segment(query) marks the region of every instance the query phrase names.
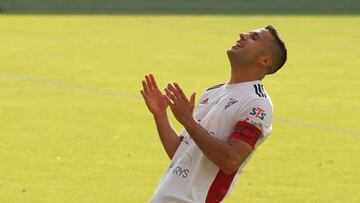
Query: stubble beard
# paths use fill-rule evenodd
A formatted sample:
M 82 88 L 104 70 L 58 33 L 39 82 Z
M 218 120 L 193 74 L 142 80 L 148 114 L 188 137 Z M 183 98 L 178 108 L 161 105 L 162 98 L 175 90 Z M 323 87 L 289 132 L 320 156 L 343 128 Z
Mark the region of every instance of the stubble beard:
M 228 59 L 230 63 L 232 68 L 234 68 L 240 66 L 241 66 L 242 62 L 243 61 L 241 57 L 237 54 L 236 53 L 233 49 L 229 48 L 227 51 L 227 53 Z

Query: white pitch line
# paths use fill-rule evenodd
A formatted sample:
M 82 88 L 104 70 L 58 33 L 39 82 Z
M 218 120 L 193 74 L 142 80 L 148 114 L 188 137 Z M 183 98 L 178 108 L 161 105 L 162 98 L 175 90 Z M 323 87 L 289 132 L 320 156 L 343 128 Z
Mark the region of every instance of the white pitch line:
M 64 81 L 52 80 L 46 79 L 35 76 L 25 75 L 21 75 L 13 73 L 6 72 L 0 71 L 0 77 L 9 80 L 21 81 L 25 81 L 35 83 L 37 84 L 50 86 L 63 88 L 65 89 L 69 89 L 76 90 L 81 92 L 95 94 L 106 95 L 124 98 L 131 99 L 131 100 L 140 98 L 140 92 L 139 95 L 132 94 L 128 92 L 117 91 L 104 88 L 86 86 L 75 84 L 63 82 Z
M 328 126 L 323 124 L 319 124 L 307 123 L 299 120 L 295 120 L 283 118 L 275 117 L 274 120 L 279 122 L 279 123 L 292 126 L 296 126 L 309 129 L 318 129 L 330 132 L 334 132 L 344 134 L 358 136 L 360 136 L 360 130 L 354 129 L 343 128 L 339 128 Z

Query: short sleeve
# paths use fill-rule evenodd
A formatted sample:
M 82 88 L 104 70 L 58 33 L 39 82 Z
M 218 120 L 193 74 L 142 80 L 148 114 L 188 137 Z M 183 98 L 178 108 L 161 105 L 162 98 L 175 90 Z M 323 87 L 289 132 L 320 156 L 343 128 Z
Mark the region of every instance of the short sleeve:
M 269 100 L 260 98 L 247 103 L 243 109 L 243 111 L 239 112 L 238 118 L 238 121 L 243 121 L 247 123 L 251 124 L 259 129 L 261 132 L 262 137 L 265 137 L 270 134 L 272 130 L 272 126 L 273 110 L 271 102 Z

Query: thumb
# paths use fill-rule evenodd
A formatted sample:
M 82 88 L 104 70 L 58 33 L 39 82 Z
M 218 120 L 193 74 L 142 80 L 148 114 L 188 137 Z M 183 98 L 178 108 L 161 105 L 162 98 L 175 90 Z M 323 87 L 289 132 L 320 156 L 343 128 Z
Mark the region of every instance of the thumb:
M 196 93 L 195 92 L 191 95 L 190 102 L 192 105 L 195 105 L 195 99 Z

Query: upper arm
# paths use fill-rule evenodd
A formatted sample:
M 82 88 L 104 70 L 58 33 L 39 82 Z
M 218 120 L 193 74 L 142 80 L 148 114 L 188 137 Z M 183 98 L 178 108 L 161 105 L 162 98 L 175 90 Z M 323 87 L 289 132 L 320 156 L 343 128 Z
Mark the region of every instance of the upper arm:
M 242 140 L 235 138 L 231 137 L 228 141 L 228 144 L 231 145 L 233 156 L 234 154 L 231 165 L 233 166 L 233 170 L 238 170 L 238 169 L 246 160 L 251 154 L 252 153 L 254 149 L 246 142 Z
M 270 134 L 272 130 L 272 125 L 273 111 L 271 101 L 267 100 L 268 99 L 259 98 L 248 103 L 245 107 L 243 111 L 239 112 L 237 116 L 236 117 L 236 122 L 242 121 L 252 125 L 253 126 L 260 130 L 261 134 L 261 135 L 260 139 Z
M 257 145 L 259 140 L 263 139 L 266 136 L 271 132 L 271 127 L 272 115 L 273 115 L 271 103 L 270 103 L 265 100 L 256 100 L 246 105 L 243 111 L 239 113 L 236 119 L 237 121 L 236 125 L 227 142 L 231 146 L 232 156 L 232 166 L 237 169 L 242 165 L 255 149 Z
M 247 123 L 243 121 L 239 121 L 236 125 L 236 126 L 227 143 L 231 146 L 232 150 L 233 157 L 232 158 L 232 165 L 234 169 L 238 169 L 246 160 L 251 154 L 253 151 L 257 142 L 261 136 L 261 131 L 255 126 L 249 123 Z

